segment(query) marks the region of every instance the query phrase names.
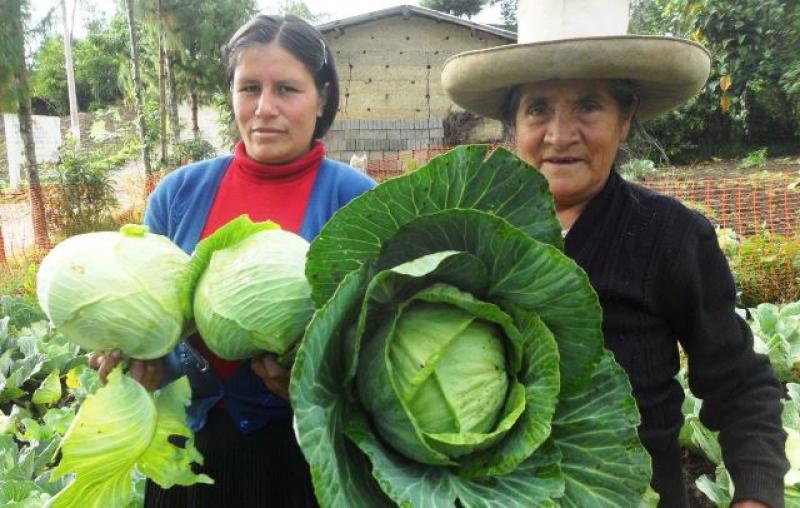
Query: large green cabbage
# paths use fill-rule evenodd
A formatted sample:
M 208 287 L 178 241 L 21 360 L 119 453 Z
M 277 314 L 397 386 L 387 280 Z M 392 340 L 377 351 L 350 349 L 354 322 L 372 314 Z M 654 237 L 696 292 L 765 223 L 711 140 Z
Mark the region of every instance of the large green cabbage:
M 508 151 L 498 148 L 487 160 L 485 146 L 466 146 L 436 158 L 416 172 L 384 183 L 337 212 L 311 246 L 306 269 L 319 308 L 307 329 L 292 371 L 291 394 L 299 442 L 309 463 L 318 500 L 323 507 L 423 506 L 428 507 L 637 506 L 646 492 L 651 473 L 649 458 L 636 435 L 639 416 L 627 377 L 603 346 L 601 307 L 584 271 L 562 253 L 563 240 L 545 178 Z
M 307 241 L 292 232 L 281 230 L 278 225 L 269 221 L 255 224 L 244 215 L 227 224 L 199 243 L 189 263 L 187 292 L 191 295 L 196 326 L 208 347 L 219 357 L 231 360 L 251 357 L 263 352 L 275 353 L 283 363 L 289 364 L 314 310 L 310 286 L 305 277 L 305 261 L 309 245 Z
M 144 226 L 126 225 L 118 232 L 96 232 L 73 236 L 58 244 L 42 261 L 37 276 L 37 295 L 41 307 L 53 325 L 69 340 L 88 350 L 99 351 L 116 349 L 133 358 L 150 359 L 163 357 L 173 349 L 185 330 L 189 302 L 179 288 L 190 257 L 165 237 L 148 233 Z

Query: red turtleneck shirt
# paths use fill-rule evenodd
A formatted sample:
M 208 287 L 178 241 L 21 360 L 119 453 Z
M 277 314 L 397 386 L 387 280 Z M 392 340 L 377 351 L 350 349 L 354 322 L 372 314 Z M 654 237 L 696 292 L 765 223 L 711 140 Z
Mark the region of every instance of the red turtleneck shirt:
M 230 221 L 243 214 L 247 214 L 251 220 L 258 222 L 270 220 L 280 225 L 282 229 L 299 233 L 315 179 L 325 153 L 324 144 L 316 140 L 308 152 L 295 161 L 282 165 L 265 164 L 247 157 L 243 142 L 237 144 L 233 159 L 220 184 L 200 238 L 205 238 Z M 218 377 L 224 381 L 232 375 L 239 366 L 240 361 L 227 361 L 215 356 L 201 340 L 196 345 L 208 360 Z

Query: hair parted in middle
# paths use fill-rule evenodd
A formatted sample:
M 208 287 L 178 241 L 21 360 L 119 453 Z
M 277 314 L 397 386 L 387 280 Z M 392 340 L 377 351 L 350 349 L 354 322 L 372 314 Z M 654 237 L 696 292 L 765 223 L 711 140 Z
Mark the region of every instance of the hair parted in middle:
M 339 89 L 338 78 L 332 53 L 328 45 L 319 31 L 303 19 L 293 15 L 258 15 L 240 27 L 222 49 L 222 57 L 226 67 L 226 77 L 228 89 L 232 85 L 234 74 L 243 51 L 254 46 L 275 43 L 290 53 L 304 65 L 313 78 L 319 95 L 325 99 L 323 113 L 317 121 L 313 135 L 314 139 L 322 138 L 330 127 L 336 117 L 339 101 Z

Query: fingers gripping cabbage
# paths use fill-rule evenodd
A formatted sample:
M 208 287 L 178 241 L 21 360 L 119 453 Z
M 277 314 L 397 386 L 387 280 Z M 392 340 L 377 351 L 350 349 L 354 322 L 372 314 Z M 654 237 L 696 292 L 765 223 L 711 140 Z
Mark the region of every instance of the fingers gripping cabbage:
M 306 271 L 318 309 L 309 325 L 292 370 L 291 393 L 300 445 L 310 465 L 316 494 L 322 506 L 588 506 L 638 506 L 651 476 L 650 461 L 637 437 L 638 413 L 626 376 L 603 346 L 600 306 L 584 272 L 563 254 L 563 240 L 545 179 L 508 151 L 497 149 L 487 159 L 485 146 L 466 146 L 436 158 L 418 171 L 384 183 L 337 212 L 310 247 Z

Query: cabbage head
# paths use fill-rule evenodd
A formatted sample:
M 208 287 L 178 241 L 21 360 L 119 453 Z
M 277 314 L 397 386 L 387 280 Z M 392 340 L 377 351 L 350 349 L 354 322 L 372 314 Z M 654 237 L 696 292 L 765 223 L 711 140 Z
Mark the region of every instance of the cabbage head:
M 95 232 L 73 236 L 58 244 L 42 261 L 37 276 L 37 293 L 39 304 L 52 324 L 70 341 L 88 350 L 97 351 L 120 349 L 125 355 L 140 359 L 162 358 L 173 349 L 185 331 L 188 315 L 188 301 L 179 288 L 190 257 L 166 237 L 148 233 L 145 226 L 126 225 L 118 232 Z
M 545 178 L 505 149 L 497 149 L 487 158 L 487 146 L 458 147 L 414 172 L 386 182 L 349 203 L 332 218 L 311 245 L 305 270 L 318 308 L 296 355 L 290 389 L 299 443 L 309 464 L 317 498 L 322 507 L 426 507 L 637 506 L 646 494 L 651 474 L 650 460 L 638 438 L 639 415 L 627 377 L 603 346 L 601 307 L 585 273 L 563 253 L 563 238 Z
M 227 224 L 198 244 L 190 262 L 188 291 L 193 295 L 193 312 L 197 329 L 207 345 L 218 357 L 231 360 L 251 357 L 264 352 L 274 353 L 282 363 L 290 364 L 294 353 L 314 310 L 310 286 L 305 277 L 305 261 L 309 243 L 298 235 L 281 229 L 277 224 L 270 222 L 255 224 L 244 215 Z

